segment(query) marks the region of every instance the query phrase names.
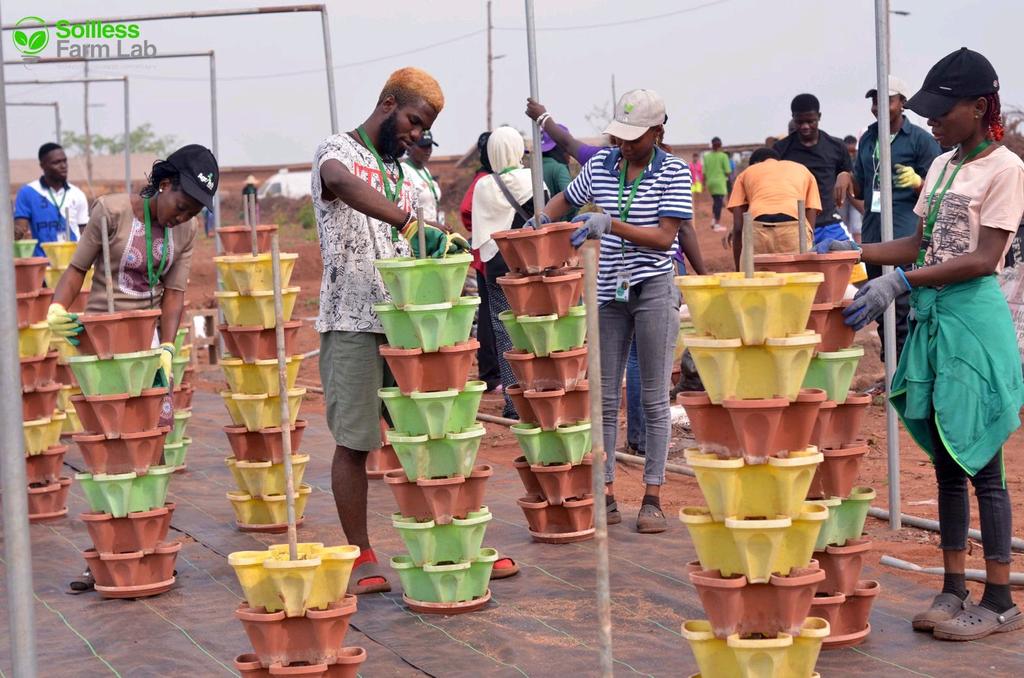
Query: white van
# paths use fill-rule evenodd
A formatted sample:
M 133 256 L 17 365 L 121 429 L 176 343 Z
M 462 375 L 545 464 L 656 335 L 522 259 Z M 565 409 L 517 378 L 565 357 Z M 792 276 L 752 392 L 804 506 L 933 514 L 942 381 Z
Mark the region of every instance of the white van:
M 290 171 L 286 168 L 280 170 L 262 183 L 257 194 L 260 199 L 268 197 L 281 196 L 291 198 L 311 197 L 311 171 Z

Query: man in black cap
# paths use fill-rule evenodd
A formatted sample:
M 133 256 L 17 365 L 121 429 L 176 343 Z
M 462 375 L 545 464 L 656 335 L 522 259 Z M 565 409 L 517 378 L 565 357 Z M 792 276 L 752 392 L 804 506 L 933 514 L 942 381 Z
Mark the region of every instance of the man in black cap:
M 411 187 L 415 190 L 418 197 L 418 204 L 422 207 L 424 219 L 429 222 L 444 225 L 444 214 L 440 209 L 441 188 L 426 166 L 432 155 L 433 149 L 438 143 L 434 141 L 431 130 L 425 130 L 418 141 L 407 149 L 406 158 L 403 163 L 406 169 L 406 177 Z

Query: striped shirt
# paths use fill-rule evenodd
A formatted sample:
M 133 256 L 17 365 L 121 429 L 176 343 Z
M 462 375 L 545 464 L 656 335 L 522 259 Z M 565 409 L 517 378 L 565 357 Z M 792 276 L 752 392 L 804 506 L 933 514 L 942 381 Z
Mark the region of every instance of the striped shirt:
M 573 206 L 580 207 L 591 202 L 613 217 L 638 227 L 657 227 L 661 217 L 692 220 L 691 176 L 689 167 L 685 162 L 656 148 L 654 158 L 646 170 L 629 211 L 629 220 L 624 219 L 618 210 L 619 164 L 621 154 L 618 148 L 600 150 L 583 166 L 582 170 L 565 191 L 566 198 Z M 672 257 L 678 250 L 678 240 L 674 238 L 670 249 L 663 251 L 642 247 L 611 234 L 605 234 L 601 240 L 601 252 L 598 282 L 598 299 L 601 304 L 613 300 L 619 272 L 627 269 L 631 286 L 655 276 L 674 272 Z M 625 188 L 623 198 L 624 206 L 633 185 L 630 181 Z

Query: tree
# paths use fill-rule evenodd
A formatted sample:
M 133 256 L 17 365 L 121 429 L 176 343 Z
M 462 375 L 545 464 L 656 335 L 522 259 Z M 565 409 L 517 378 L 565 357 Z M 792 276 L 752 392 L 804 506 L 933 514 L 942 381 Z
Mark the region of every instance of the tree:
M 159 136 L 153 131 L 150 123 L 146 123 L 130 131 L 131 151 L 137 153 L 151 153 L 164 158 L 173 151 L 179 145 L 175 136 L 171 135 Z M 95 134 L 90 136 L 92 150 L 101 153 L 113 155 L 123 153 L 124 149 L 124 139 L 122 134 L 110 137 Z M 62 137 L 62 145 L 68 150 L 84 155 L 87 151 L 87 135 L 78 133 L 72 130 L 65 130 Z

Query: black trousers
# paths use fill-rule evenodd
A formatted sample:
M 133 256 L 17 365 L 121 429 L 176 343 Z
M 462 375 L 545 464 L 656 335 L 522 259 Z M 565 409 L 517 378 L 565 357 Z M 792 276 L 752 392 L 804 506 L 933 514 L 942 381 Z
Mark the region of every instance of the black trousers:
M 477 270 L 476 274 L 478 289 L 481 302 L 478 308 L 477 333 L 477 339 L 480 344 L 477 354 L 479 378 L 487 383 L 488 390 L 491 390 L 501 383 L 495 339 L 491 317 L 488 288 L 484 274 Z
M 906 292 L 896 297 L 894 301 L 896 322 L 896 357 L 898 361 L 908 335 L 909 329 L 910 293 Z M 884 314 L 877 319 L 877 330 L 881 345 L 881 361 L 885 361 L 884 324 Z M 869 279 L 873 280 L 882 276 L 882 266 L 866 264 L 866 271 Z M 909 267 L 903 269 L 908 270 Z

